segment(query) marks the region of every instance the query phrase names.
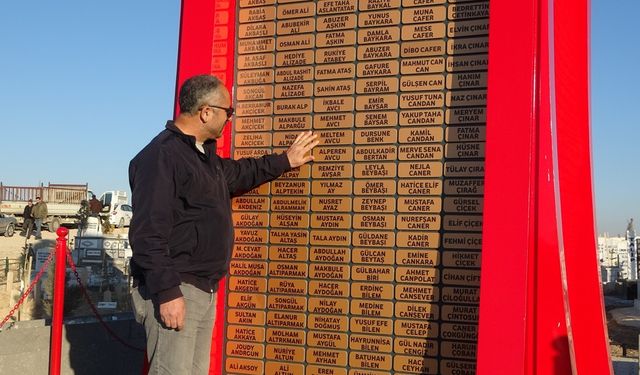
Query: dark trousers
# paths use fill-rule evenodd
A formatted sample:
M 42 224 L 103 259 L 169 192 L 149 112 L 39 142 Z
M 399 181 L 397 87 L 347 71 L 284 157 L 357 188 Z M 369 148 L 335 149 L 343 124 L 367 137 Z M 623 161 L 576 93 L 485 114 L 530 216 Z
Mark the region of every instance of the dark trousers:
M 43 219 L 36 218 L 34 221 L 35 223 L 36 232 L 35 235 L 36 239 L 40 239 L 41 237 L 41 228 L 43 223 Z
M 29 218 L 25 218 L 23 223 L 22 228 L 21 234 L 25 234 L 27 237 L 28 239 L 31 235 L 31 234 L 33 227 L 33 219 Z

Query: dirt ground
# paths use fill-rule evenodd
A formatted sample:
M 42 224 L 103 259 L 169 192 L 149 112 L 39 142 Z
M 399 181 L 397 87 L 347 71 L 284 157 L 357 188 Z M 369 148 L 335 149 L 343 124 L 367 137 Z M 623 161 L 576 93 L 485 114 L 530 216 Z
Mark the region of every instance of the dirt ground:
M 29 243 L 35 246 L 42 241 L 36 240 L 33 236 L 28 240 L 19 234 L 19 229 L 17 229 L 15 234 L 11 237 L 0 236 L 0 259 L 4 260 L 7 256 L 10 259 L 14 259 L 19 258 L 22 253 L 25 244 Z M 42 240 L 51 240 L 56 241 L 57 235 L 46 230 L 42 230 Z M 70 235 L 74 235 L 76 230 L 70 230 Z

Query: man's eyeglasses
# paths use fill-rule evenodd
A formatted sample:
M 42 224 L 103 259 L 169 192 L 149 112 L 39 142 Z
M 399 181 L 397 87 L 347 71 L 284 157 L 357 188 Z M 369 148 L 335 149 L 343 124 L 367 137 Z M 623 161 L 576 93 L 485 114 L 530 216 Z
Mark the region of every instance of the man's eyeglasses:
M 219 106 L 205 104 L 205 105 L 202 106 L 202 108 L 207 107 L 216 108 L 224 110 L 226 112 L 227 118 L 229 118 L 233 116 L 235 109 L 232 107 L 227 108 Z

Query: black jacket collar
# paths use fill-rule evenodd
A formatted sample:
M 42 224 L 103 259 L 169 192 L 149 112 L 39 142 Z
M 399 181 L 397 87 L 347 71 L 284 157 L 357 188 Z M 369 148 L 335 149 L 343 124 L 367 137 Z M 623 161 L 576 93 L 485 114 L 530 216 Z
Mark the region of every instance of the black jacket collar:
M 170 120 L 166 122 L 165 128 L 175 134 L 179 138 L 191 146 L 191 148 L 201 156 L 203 156 L 201 152 L 197 149 L 196 144 L 196 139 L 194 136 L 183 133 L 175 124 L 174 120 Z M 210 156 L 212 152 L 215 153 L 217 143 L 215 139 L 211 139 L 204 142 L 203 145 L 206 155 Z

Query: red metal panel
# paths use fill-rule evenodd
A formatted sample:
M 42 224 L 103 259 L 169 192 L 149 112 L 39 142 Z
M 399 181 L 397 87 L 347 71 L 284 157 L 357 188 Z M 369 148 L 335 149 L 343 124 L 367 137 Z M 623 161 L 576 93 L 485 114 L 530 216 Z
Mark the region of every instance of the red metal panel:
M 234 93 L 233 87 L 234 79 L 235 57 L 235 14 L 236 4 L 235 0 L 217 0 L 213 3 L 215 7 L 214 12 L 213 45 L 211 61 L 211 73 L 221 79 L 233 97 Z M 231 145 L 231 127 L 229 123 L 224 130 L 222 136 L 217 142 L 218 154 L 224 157 L 230 157 Z
M 551 0 L 532 0 L 515 3 L 491 2 L 491 18 L 486 170 L 481 297 L 478 357 L 478 374 L 502 373 L 527 374 L 611 374 L 596 254 L 591 177 L 588 94 L 588 7 L 585 0 L 574 0 L 555 3 Z M 519 15 L 517 20 L 510 16 L 515 13 Z
M 178 91 L 182 83 L 189 77 L 199 74 L 206 74 L 210 73 L 210 65 L 212 50 L 213 19 L 214 3 L 210 0 L 183 0 L 181 10 L 180 32 L 179 43 L 177 69 L 176 92 L 176 97 L 174 117 L 179 114 L 179 110 L 177 102 L 178 96 Z
M 213 74 L 219 77 L 231 92 L 233 81 L 235 25 L 235 1 L 215 0 L 182 0 L 176 91 L 175 117 L 180 113 L 177 102 L 179 88 L 186 79 L 197 74 Z M 225 280 L 221 280 L 217 298 L 216 320 L 212 340 L 210 374 L 221 374 L 223 366 L 222 360 L 224 344 L 224 338 Z M 218 154 L 225 156 L 230 156 L 230 127 L 226 128 L 222 138 L 218 142 Z M 224 56 L 224 62 L 222 65 L 216 56 Z
M 213 46 L 210 61 L 211 74 L 215 75 L 222 80 L 231 94 L 233 103 L 234 89 L 233 91 L 235 60 L 235 14 L 236 4 L 235 0 L 216 0 L 214 4 L 213 33 Z M 220 280 L 217 298 L 216 318 L 213 333 L 211 355 L 210 374 L 222 374 L 224 370 L 224 331 L 226 300 L 226 279 Z M 217 142 L 217 153 L 223 157 L 231 157 L 231 126 L 229 122 Z
M 549 0 L 539 1 L 540 17 L 537 86 L 537 118 L 537 169 L 535 175 L 537 182 L 535 196 L 536 206 L 535 225 L 536 246 L 529 250 L 534 252 L 533 277 L 529 282 L 533 284 L 534 293 L 530 297 L 529 303 L 534 307 L 534 314 L 528 318 L 532 323 L 533 330 L 529 332 L 533 346 L 527 349 L 531 356 L 530 367 L 526 371 L 533 374 L 550 374 L 559 375 L 572 373 L 568 330 L 564 307 L 564 296 L 562 274 L 562 261 L 559 250 L 559 245 L 562 232 L 558 215 L 560 205 L 557 198 L 557 176 L 554 151 L 555 127 L 551 120 L 552 109 L 550 98 L 554 88 L 550 81 L 551 68 L 549 64 L 550 49 L 552 45 L 549 38 Z
M 606 347 L 607 343 L 595 252 L 588 121 L 587 7 L 584 0 L 574 0 L 555 5 L 556 14 L 552 28 L 548 29 L 547 0 L 530 0 L 513 3 L 491 2 L 490 57 L 483 257 L 478 358 L 478 374 L 494 374 L 499 363 L 501 373 L 569 373 L 569 343 L 566 322 L 563 318 L 565 291 L 570 309 L 567 316 L 574 330 L 575 372 L 604 373 L 611 372 Z M 183 2 L 177 86 L 190 75 L 214 72 L 232 89 L 234 53 L 234 1 L 195 1 Z M 224 285 L 221 284 L 212 352 L 211 374 L 222 373 L 224 306 Z M 550 97 L 557 85 L 557 151 L 559 171 L 554 167 L 554 138 Z M 547 30 L 555 30 L 554 38 L 557 49 L 552 57 L 556 70 L 556 81 L 549 81 L 549 51 L 554 51 L 548 40 Z M 219 154 L 229 156 L 231 143 L 229 126 L 219 142 Z M 566 256 L 566 291 L 560 277 L 564 260 Z M 585 256 L 581 244 L 593 249 L 593 256 Z M 554 178 L 560 176 L 560 192 Z M 562 221 L 557 219 L 557 212 L 562 212 Z
M 591 164 L 591 155 L 589 98 L 589 0 L 555 1 L 554 28 L 555 54 L 554 59 L 558 160 L 560 187 L 559 195 L 562 203 L 562 217 L 564 257 L 566 264 L 566 278 L 568 302 L 567 311 L 572 327 L 575 374 L 612 374 L 608 348 L 608 339 L 599 273 L 599 266 L 597 261 Z
M 531 195 L 535 182 L 532 175 L 532 159 L 535 155 L 535 82 L 537 39 L 537 17 L 536 0 L 511 2 L 490 1 L 490 20 L 486 160 L 485 169 L 485 186 L 479 329 L 477 364 L 477 374 L 495 374 L 498 365 L 502 374 L 523 374 L 525 369 L 528 313 L 527 296 L 531 292 L 528 288 L 530 256 L 529 249 L 534 248 L 533 227 L 534 208 Z

